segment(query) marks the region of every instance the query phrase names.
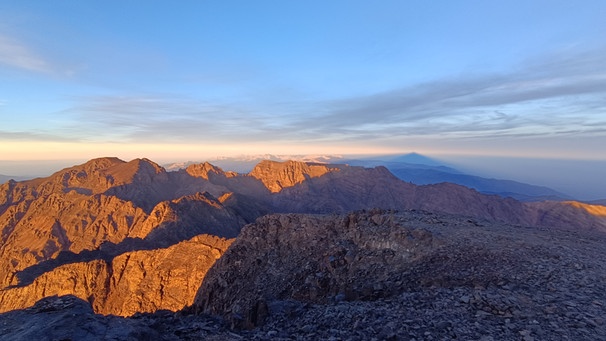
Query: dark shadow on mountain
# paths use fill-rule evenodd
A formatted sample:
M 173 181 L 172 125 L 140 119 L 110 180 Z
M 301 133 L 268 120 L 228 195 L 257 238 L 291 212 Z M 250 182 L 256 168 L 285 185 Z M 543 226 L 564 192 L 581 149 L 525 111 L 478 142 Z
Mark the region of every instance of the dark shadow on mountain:
M 144 239 L 138 238 L 126 238 L 118 243 L 104 242 L 97 250 L 84 250 L 78 253 L 67 251 L 60 252 L 56 258 L 40 262 L 17 273 L 18 283 L 16 287 L 26 286 L 30 284 L 38 277 L 59 267 L 67 264 L 103 260 L 109 263 L 117 256 L 129 252 L 166 248 L 183 241 L 188 240 L 198 235 L 205 234 L 226 238 L 235 238 L 245 224 L 254 222 L 257 218 L 271 212 L 266 206 L 258 203 L 251 198 L 234 193 L 227 194 L 222 203 L 206 192 L 184 197 L 167 203 L 168 207 L 176 213 L 177 220 L 163 223 L 152 230 Z
M 223 172 L 207 174 L 208 179 L 191 175 L 184 170 L 173 172 L 166 172 L 150 175 L 150 179 L 140 180 L 137 179 L 131 183 L 112 187 L 103 194 L 115 196 L 123 200 L 131 201 L 136 205 L 148 213 L 159 203 L 163 201 L 175 200 L 184 196 L 192 195 L 199 192 L 207 192 L 216 197 L 218 197 L 227 192 L 231 192 L 254 197 L 258 200 L 262 200 L 268 196 L 269 192 L 260 180 L 246 175 L 240 175 L 232 177 L 227 177 Z
M 533 185 L 510 180 L 491 179 L 482 177 L 459 173 L 453 173 L 446 169 L 428 168 L 403 167 L 400 165 L 392 165 L 388 167 L 393 174 L 402 180 L 411 182 L 418 185 L 422 185 L 435 184 L 443 182 L 448 182 L 458 184 L 478 191 L 485 194 L 494 194 L 503 197 L 510 197 L 522 201 L 535 201 L 554 200 L 559 201 L 572 199 L 567 195 L 546 187 Z
M 74 191 L 79 194 L 84 195 L 93 195 L 93 191 L 91 189 L 76 187 L 68 187 L 63 190 L 64 193 L 68 193 L 72 191 Z
M 572 200 L 570 196 L 547 187 L 528 184 L 510 180 L 487 178 L 463 173 L 438 161 L 415 153 L 398 156 L 385 157 L 378 159 L 364 159 L 344 160 L 348 165 L 369 167 L 384 166 L 400 179 L 418 185 L 427 185 L 448 182 L 457 184 L 474 189 L 482 193 L 498 195 L 505 198 L 510 197 L 525 202 L 551 200 L 559 201 Z
M 94 250 L 84 250 L 78 253 L 70 251 L 61 251 L 56 258 L 40 262 L 25 269 L 17 273 L 18 284 L 6 288 L 21 287 L 26 286 L 32 283 L 36 278 L 61 266 L 69 264 L 84 262 L 89 262 L 95 260 L 103 260 L 110 263 L 114 257 L 127 252 L 143 250 L 151 250 L 157 248 L 147 241 L 139 238 L 127 238 L 118 244 L 107 242 L 101 244 L 99 248 Z

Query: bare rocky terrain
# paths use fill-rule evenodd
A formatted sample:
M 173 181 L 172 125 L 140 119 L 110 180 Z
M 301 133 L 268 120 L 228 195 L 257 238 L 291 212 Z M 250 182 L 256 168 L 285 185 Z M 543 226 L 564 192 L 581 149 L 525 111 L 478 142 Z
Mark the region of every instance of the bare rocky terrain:
M 194 307 L 202 312 L 222 315 L 232 324 L 242 327 L 263 326 L 252 334 L 257 337 L 260 329 L 270 335 L 294 339 L 427 339 L 594 340 L 606 337 L 605 307 L 606 303 L 606 267 L 605 234 L 599 233 L 531 228 L 498 224 L 461 217 L 440 215 L 418 211 L 400 213 L 377 211 L 335 216 L 280 215 L 263 217 L 256 224 L 247 226 L 233 245 L 208 274 L 198 294 Z M 243 277 L 248 281 L 235 281 Z
M 369 168 L 296 162 L 261 161 L 248 175 L 226 171 L 207 163 L 190 165 L 187 169 L 171 173 L 146 158 L 127 162 L 114 158 L 102 158 L 56 172 L 51 177 L 0 184 L 0 313 L 0 335 L 7 339 L 30 339 L 38 331 L 40 339 L 281 339 L 491 339 L 594 339 L 603 337 L 604 235 L 606 228 L 606 207 L 575 202 L 522 203 L 447 183 L 419 187 L 399 180 L 384 167 Z M 132 330 L 119 335 L 112 331 L 120 325 L 132 326 Z M 79 326 L 91 325 L 86 334 Z
M 391 211 L 371 210 L 342 215 L 311 215 L 291 214 L 266 216 L 247 226 L 207 275 L 193 305 L 180 312 L 163 311 L 152 314 L 137 314 L 129 318 L 95 315 L 89 305 L 73 296 L 46 298 L 31 308 L 0 314 L 0 333 L 6 339 L 32 339 L 48 340 L 71 339 L 94 340 L 108 339 L 209 340 L 442 340 L 595 340 L 606 338 L 606 321 L 604 317 L 606 302 L 606 235 L 600 232 L 536 228 L 500 224 L 454 215 L 437 214 L 424 211 Z

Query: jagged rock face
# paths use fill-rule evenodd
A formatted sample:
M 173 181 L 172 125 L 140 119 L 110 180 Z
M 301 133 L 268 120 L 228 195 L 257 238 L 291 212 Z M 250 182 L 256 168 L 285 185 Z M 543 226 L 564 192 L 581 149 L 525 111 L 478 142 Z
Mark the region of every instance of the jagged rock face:
M 39 262 L 54 258 L 62 251 L 79 252 L 98 248 L 103 242 L 119 243 L 127 237 L 142 237 L 137 232 L 138 226 L 145 225 L 147 215 L 131 203 L 112 197 L 102 195 L 86 196 L 72 191 L 65 194 L 53 193 L 11 206 L 0 215 L 0 222 L 2 222 L 2 243 L 0 247 L 0 260 L 3 265 L 0 269 L 0 283 L 2 287 L 16 284 L 15 272 L 20 271 Z
M 457 216 L 418 211 L 397 212 L 367 211 L 342 216 L 276 215 L 266 216 L 245 227 L 239 237 L 207 274 L 194 302 L 194 311 L 223 315 L 234 327 L 249 328 L 268 322 L 267 331 L 288 328 L 288 333 L 278 332 L 280 336 L 291 335 L 312 339 L 337 333 L 344 339 L 366 339 L 370 336 L 386 339 L 427 336 L 427 331 L 442 338 L 470 339 L 488 329 L 492 335 L 508 335 L 502 339 L 517 339 L 519 331 L 548 339 L 564 335 L 587 335 L 581 338 L 601 338 L 606 332 L 602 319 L 588 328 L 554 331 L 552 327 L 568 325 L 562 321 L 587 320 L 599 316 L 606 298 L 603 278 L 606 271 L 603 245 L 605 238 L 603 233 L 524 228 L 473 220 Z M 527 329 L 530 317 L 543 329 Z M 448 328 L 440 327 L 438 321 L 449 321 Z M 472 332 L 466 326 L 479 326 Z M 387 322 L 392 326 L 381 332 Z
M 279 192 L 285 188 L 294 186 L 312 178 L 319 177 L 328 173 L 339 171 L 340 168 L 336 166 L 329 166 L 322 164 L 307 163 L 294 161 L 280 162 L 266 160 L 259 163 L 248 175 L 258 179 L 273 193 Z
M 264 203 L 268 202 L 270 193 L 268 189 L 262 181 L 250 175 L 241 175 L 232 171 L 225 172 L 219 167 L 214 166 L 207 162 L 200 164 L 189 165 L 185 171 L 188 175 L 208 180 L 213 185 L 224 189 L 224 192 L 228 192 L 237 193 L 241 195 L 248 196 L 254 201 Z
M 234 177 L 238 175 L 238 173 L 231 171 L 226 172 L 222 169 L 207 162 L 200 164 L 193 164 L 187 167 L 186 172 L 192 176 L 199 177 L 203 178 L 207 180 L 211 180 L 215 176 L 230 178 Z
M 79 253 L 89 250 L 96 250 L 106 243 L 118 245 L 128 238 L 146 239 L 148 246 L 165 247 L 203 233 L 210 233 L 223 237 L 235 237 L 241 227 L 265 212 L 263 208 L 247 204 L 246 200 L 230 200 L 224 204 L 210 194 L 201 194 L 198 190 L 211 189 L 219 196 L 229 194 L 228 189 L 186 174 L 169 174 L 148 159 L 125 162 L 116 158 L 101 158 L 60 171 L 47 178 L 21 182 L 9 182 L 0 186 L 0 288 L 19 284 L 17 273 L 42 262 L 58 257 L 61 252 Z
M 208 274 L 196 297 L 194 307 L 200 311 L 212 314 L 222 314 L 239 327 L 251 327 L 261 323 L 267 312 L 269 301 L 291 299 L 307 302 L 324 303 L 337 299 L 357 300 L 390 295 L 405 281 L 400 276 L 416 261 L 443 243 L 426 230 L 405 227 L 394 221 L 394 213 L 378 212 L 354 213 L 344 216 L 271 215 L 260 218 L 255 224 L 247 225 L 236 241 Z
M 96 313 L 129 316 L 138 312 L 152 312 L 165 309 L 175 311 L 191 304 L 202 280 L 208 270 L 233 241 L 209 235 L 201 235 L 166 248 L 128 252 L 118 255 L 109 261 L 98 259 L 87 262 L 70 263 L 59 266 L 37 277 L 28 285 L 9 288 L 0 291 L 0 312 L 29 307 L 42 298 L 54 295 L 73 295 L 89 302 Z
M 129 202 L 121 200 L 116 197 L 102 195 L 84 196 L 73 191 L 62 196 L 54 193 L 34 200 L 27 205 L 17 205 L 4 212 L 0 217 L 5 222 L 3 243 L 0 247 L 0 259 L 4 265 L 0 269 L 0 278 L 2 287 L 19 284 L 16 273 L 41 262 L 56 258 L 62 252 L 68 251 L 77 254 L 85 250 L 95 250 L 108 243 L 118 245 L 128 238 L 139 238 L 156 247 L 165 247 L 202 233 L 209 233 L 223 237 L 235 237 L 241 226 L 249 222 L 234 211 L 240 207 L 238 203 L 231 204 L 236 208 L 226 208 L 222 203 L 208 195 L 199 194 L 157 204 L 149 215 Z M 258 214 L 253 211 L 250 218 Z

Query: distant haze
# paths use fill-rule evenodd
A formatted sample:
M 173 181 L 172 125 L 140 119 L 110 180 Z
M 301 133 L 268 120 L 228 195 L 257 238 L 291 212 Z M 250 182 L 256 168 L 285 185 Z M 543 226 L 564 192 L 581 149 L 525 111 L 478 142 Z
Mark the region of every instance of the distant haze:
M 431 162 L 438 162 L 457 169 L 465 173 L 490 178 L 512 180 L 549 187 L 571 196 L 579 200 L 597 200 L 606 198 L 606 182 L 603 177 L 606 172 L 606 161 L 596 160 L 537 159 L 533 158 L 521 158 L 478 156 L 424 155 L 432 158 Z M 0 174 L 31 178 L 47 176 L 63 168 L 82 163 L 88 160 L 4 161 L 0 161 Z M 194 161 L 199 162 L 216 160 L 216 157 L 197 157 L 193 156 L 188 159 L 175 159 L 153 160 L 159 162 L 175 162 Z M 341 155 L 335 160 L 353 158 L 374 158 L 368 155 L 356 155 L 352 156 Z M 242 160 L 250 159 L 250 156 L 242 156 Z M 383 155 L 377 155 L 376 157 L 388 159 Z M 303 157 L 298 155 L 298 159 L 306 159 Z M 313 155 L 307 159 L 314 159 Z
M 604 176 L 606 172 L 606 160 L 579 160 L 547 159 L 497 157 L 441 156 L 440 159 L 460 170 L 471 174 L 488 177 L 514 180 L 542 186 L 546 186 L 570 195 L 579 200 L 594 200 L 606 198 L 606 181 Z

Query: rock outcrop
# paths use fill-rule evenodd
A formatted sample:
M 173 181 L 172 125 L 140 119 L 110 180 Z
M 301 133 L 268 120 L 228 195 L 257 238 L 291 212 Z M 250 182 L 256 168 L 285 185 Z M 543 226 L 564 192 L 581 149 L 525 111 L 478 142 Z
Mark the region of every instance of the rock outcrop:
M 201 282 L 208 270 L 233 241 L 209 235 L 200 235 L 189 240 L 178 243 L 167 248 L 126 252 L 109 260 L 97 259 L 86 262 L 69 263 L 57 267 L 36 277 L 29 285 L 0 289 L 0 312 L 29 307 L 42 298 L 54 295 L 73 295 L 90 303 L 96 313 L 129 316 L 139 312 L 154 312 L 158 310 L 168 310 L 177 311 L 187 305 L 191 305 Z
M 337 300 L 362 300 L 391 295 L 406 279 L 400 278 L 414 262 L 440 245 L 440 241 L 435 240 L 432 234 L 424 230 L 404 227 L 398 224 L 393 214 L 354 213 L 346 216 L 272 215 L 261 218 L 254 224 L 245 227 L 235 243 L 208 274 L 196 298 L 196 307 L 205 313 L 222 314 L 229 312 L 228 319 L 239 327 L 251 327 L 261 323 L 268 312 L 268 304 L 273 300 L 293 299 L 306 302 L 325 303 Z
M 253 168 L 249 175 L 259 180 L 273 193 L 279 192 L 283 189 L 302 183 L 309 179 L 319 177 L 328 173 L 339 171 L 341 167 L 335 166 L 330 166 L 323 164 L 317 164 L 294 161 L 280 162 L 266 160 L 261 162 Z
M 277 215 L 267 216 L 244 228 L 240 236 L 208 273 L 191 310 L 221 315 L 234 327 L 255 329 L 240 332 L 247 338 L 326 339 L 330 337 L 357 340 L 371 339 L 480 339 L 484 336 L 502 340 L 559 339 L 600 339 L 606 336 L 606 321 L 601 317 L 606 303 L 606 285 L 603 280 L 606 273 L 605 234 L 588 231 L 567 231 L 518 227 L 448 215 L 417 211 L 400 212 L 366 211 L 341 216 Z

